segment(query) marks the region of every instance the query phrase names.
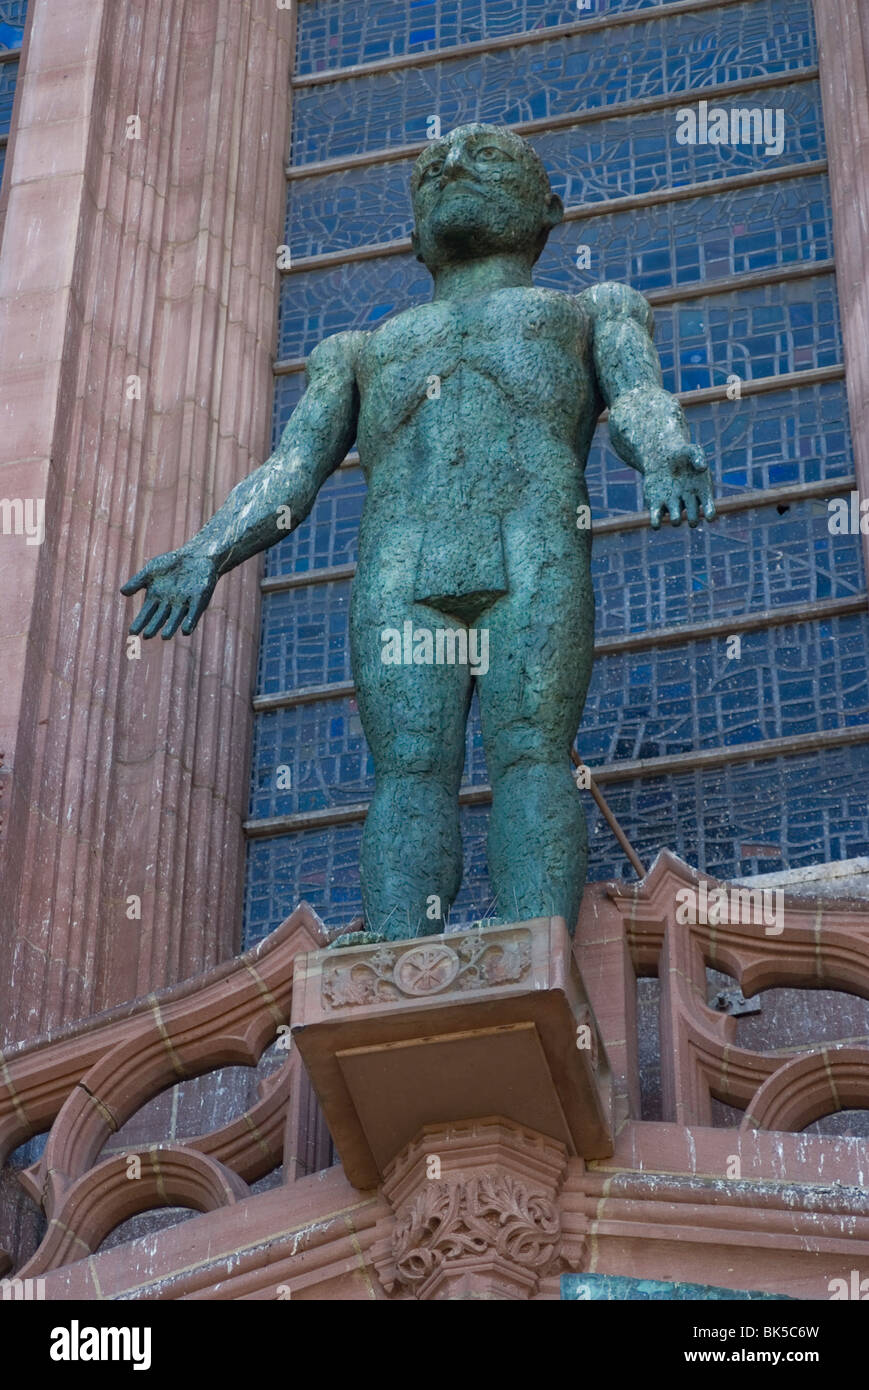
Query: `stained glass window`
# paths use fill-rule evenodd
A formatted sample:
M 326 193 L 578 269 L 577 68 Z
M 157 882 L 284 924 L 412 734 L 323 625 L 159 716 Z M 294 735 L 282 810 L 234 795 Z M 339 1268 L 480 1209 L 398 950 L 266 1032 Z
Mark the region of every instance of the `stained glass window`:
M 430 296 L 429 274 L 410 255 L 409 170 L 433 114 L 444 130 L 469 119 L 514 124 L 532 139 L 569 211 L 535 269 L 538 284 L 573 294 L 600 278 L 625 280 L 651 297 L 666 386 L 681 393 L 692 430 L 711 460 L 722 514 L 713 526 L 652 532 L 642 523 L 640 478 L 614 455 L 601 424 L 586 467 L 596 534 L 593 555 L 598 655 L 578 744 L 638 852 L 648 863 L 663 844 L 713 876 L 748 875 L 868 853 L 869 626 L 860 536 L 830 531 L 828 501 L 854 486 L 811 0 L 749 0 L 670 13 L 667 0 L 593 0 L 582 8 L 564 0 L 299 0 L 286 233 L 293 261 L 282 282 L 273 433 L 278 438 L 304 387 L 300 364 L 323 336 L 350 327 L 366 329 Z M 365 484 L 353 455 L 324 487 L 305 525 L 266 556 L 250 811 L 246 935 L 257 941 L 305 897 L 333 928 L 346 925 L 361 909 L 356 859 L 373 770 L 353 697 L 348 641 L 348 605 Z M 462 813 L 465 878 L 450 921 L 458 926 L 492 911 L 485 856 L 487 775 L 475 703 L 468 725 Z M 779 122 L 775 140 L 683 143 L 675 138 L 680 111 L 703 100 L 723 108 L 762 108 Z M 623 854 L 589 798 L 590 879 L 630 876 Z M 729 624 L 741 639 L 738 660 L 727 653 Z M 685 766 L 698 751 L 713 756 L 713 765 Z

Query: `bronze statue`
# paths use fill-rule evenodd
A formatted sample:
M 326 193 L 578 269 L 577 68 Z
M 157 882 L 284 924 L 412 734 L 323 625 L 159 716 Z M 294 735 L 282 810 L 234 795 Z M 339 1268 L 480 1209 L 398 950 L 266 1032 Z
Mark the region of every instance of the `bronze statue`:
M 560 914 L 574 928 L 586 875 L 586 826 L 567 756 L 579 724 L 592 667 L 594 610 L 584 467 L 598 415 L 608 405 L 611 442 L 619 455 L 642 473 L 652 526 L 714 518 L 710 474 L 677 400 L 663 390 L 648 301 L 627 286 L 602 282 L 575 296 L 534 287 L 531 270 L 564 210 L 537 155 L 525 141 L 506 129 L 472 123 L 429 143 L 413 169 L 414 251 L 435 279 L 433 301 L 401 312 L 372 332 L 348 331 L 325 339 L 308 359 L 306 389 L 273 456 L 237 486 L 215 516 L 182 548 L 151 560 L 121 591 L 148 591 L 130 631 L 149 637 L 193 632 L 221 574 L 285 537 L 286 507 L 295 527 L 308 515 L 319 489 L 356 440 L 367 484 L 351 610 L 351 651 L 360 715 L 375 764 L 376 785 L 364 830 L 360 866 L 366 931 L 344 940 L 396 939 L 441 931 L 460 884 L 462 863 L 458 801 L 469 703 L 476 683 L 492 797 L 488 850 L 492 889 L 502 921 Z

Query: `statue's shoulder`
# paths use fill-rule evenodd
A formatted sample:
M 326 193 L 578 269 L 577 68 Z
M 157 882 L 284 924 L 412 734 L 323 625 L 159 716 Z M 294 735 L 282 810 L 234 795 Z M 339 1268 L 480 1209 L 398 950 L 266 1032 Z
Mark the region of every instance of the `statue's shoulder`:
M 593 322 L 615 318 L 631 318 L 639 322 L 650 335 L 654 325 L 653 311 L 647 299 L 632 287 L 618 282 L 607 281 L 592 285 L 577 296 L 577 301 L 586 310 Z
M 309 381 L 314 377 L 324 373 L 355 374 L 360 351 L 369 336 L 368 332 L 360 330 L 346 330 L 323 339 L 312 351 L 306 362 L 306 375 Z

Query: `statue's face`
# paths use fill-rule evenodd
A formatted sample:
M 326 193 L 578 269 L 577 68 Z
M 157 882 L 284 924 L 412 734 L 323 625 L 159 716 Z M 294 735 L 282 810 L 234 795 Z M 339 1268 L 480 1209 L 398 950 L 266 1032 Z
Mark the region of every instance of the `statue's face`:
M 431 142 L 417 160 L 412 174 L 411 189 L 416 225 L 413 236 L 413 249 L 431 271 L 448 262 L 478 259 L 483 256 L 507 252 L 527 254 L 532 262 L 537 258 L 552 227 L 562 220 L 563 210 L 560 198 L 551 192 L 544 168 L 526 142 L 506 129 L 480 124 L 459 127 L 448 135 Z

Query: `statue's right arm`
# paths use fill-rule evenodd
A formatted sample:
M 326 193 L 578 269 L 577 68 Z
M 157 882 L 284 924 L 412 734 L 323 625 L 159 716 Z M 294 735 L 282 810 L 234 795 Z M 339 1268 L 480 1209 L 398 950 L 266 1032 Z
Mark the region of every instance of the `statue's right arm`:
M 288 422 L 277 449 L 262 466 L 240 482 L 210 521 L 184 546 L 150 561 L 120 589 L 127 597 L 145 587 L 144 603 L 129 632 L 153 638 L 162 627 L 162 638 L 171 638 L 180 626 L 186 635 L 192 632 L 211 597 L 219 577 L 258 552 L 278 542 L 306 518 L 323 483 L 339 465 L 355 439 L 359 402 L 355 367 L 356 355 L 365 335 L 360 332 L 342 332 L 324 340 L 311 355 L 307 364 L 307 389 Z

